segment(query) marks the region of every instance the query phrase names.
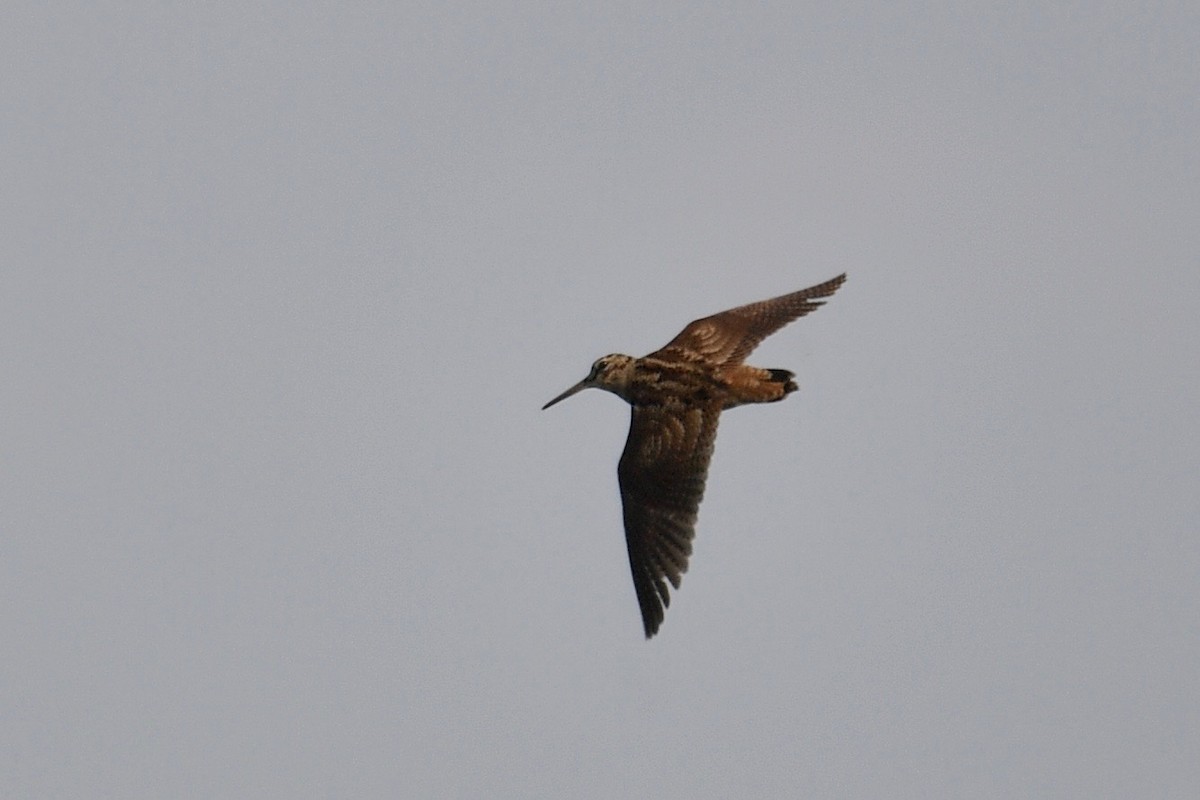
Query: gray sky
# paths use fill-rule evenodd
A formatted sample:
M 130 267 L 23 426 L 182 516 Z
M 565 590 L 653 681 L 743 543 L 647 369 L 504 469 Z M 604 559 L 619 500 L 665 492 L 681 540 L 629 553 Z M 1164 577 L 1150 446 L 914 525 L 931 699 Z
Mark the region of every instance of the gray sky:
M 462 797 L 1195 798 L 1200 790 L 1200 19 L 1195 3 L 1025 3 L 984 11 L 957 4 L 848 4 L 456 4 L 7 4 L 0 27 L 0 271 L 0 337 L 6 380 L 0 395 L 0 795 L 14 797 Z M 649 353 L 693 318 L 823 281 L 845 270 L 850 280 L 828 305 L 764 343 L 751 363 L 795 370 L 803 390 L 784 403 L 725 414 L 689 573 L 656 640 L 644 642 L 626 560 L 615 471 L 629 412 L 616 397 L 590 391 L 544 413 L 538 409 L 607 352 Z

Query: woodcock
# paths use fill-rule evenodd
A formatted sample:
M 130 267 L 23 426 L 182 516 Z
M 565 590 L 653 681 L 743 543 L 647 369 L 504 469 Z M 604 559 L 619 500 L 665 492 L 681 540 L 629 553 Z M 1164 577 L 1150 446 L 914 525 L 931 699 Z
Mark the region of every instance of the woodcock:
M 695 525 L 713 449 L 719 414 L 724 410 L 748 403 L 777 402 L 798 388 L 789 370 L 755 368 L 741 363 L 763 339 L 792 321 L 816 309 L 843 284 L 844 274 L 821 284 L 775 298 L 734 308 L 690 323 L 664 347 L 639 359 L 617 353 L 598 358 L 585 378 L 546 404 L 543 410 L 587 388 L 600 388 L 618 395 L 632 405 L 631 426 L 618 469 L 629 560 L 647 640 L 658 631 L 670 599 L 667 582 L 678 589 L 692 551 Z

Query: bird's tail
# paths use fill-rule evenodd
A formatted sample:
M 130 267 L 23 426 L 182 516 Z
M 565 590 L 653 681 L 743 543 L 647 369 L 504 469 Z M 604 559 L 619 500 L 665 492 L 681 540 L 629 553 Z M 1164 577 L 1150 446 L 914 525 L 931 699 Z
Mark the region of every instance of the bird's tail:
M 767 371 L 770 375 L 770 382 L 773 383 L 783 384 L 781 393 L 777 399 L 783 399 L 786 395 L 798 390 L 798 386 L 794 380 L 795 374 L 791 371 L 780 369 L 768 369 Z
M 748 403 L 763 403 L 780 401 L 788 394 L 797 390 L 797 384 L 793 381 L 794 373 L 780 369 L 767 369 L 740 365 L 725 372 L 724 378 L 727 386 L 731 391 L 732 397 L 725 407 L 729 408 Z

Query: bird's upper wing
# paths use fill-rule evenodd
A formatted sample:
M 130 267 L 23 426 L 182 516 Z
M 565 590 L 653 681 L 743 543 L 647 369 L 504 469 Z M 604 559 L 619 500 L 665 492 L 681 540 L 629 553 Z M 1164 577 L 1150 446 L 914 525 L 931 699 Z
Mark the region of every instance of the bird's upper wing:
M 668 580 L 677 590 L 683 573 L 687 570 L 696 520 L 714 444 L 720 406 L 702 407 L 675 405 L 633 405 L 629 436 L 618 467 L 628 551 L 633 579 L 647 638 L 653 636 L 663 620 L 665 607 L 669 605 Z
M 662 359 L 682 361 L 700 361 L 716 366 L 740 364 L 762 340 L 785 325 L 824 304 L 819 298 L 829 297 L 841 286 L 847 276 L 843 275 L 812 287 L 771 299 L 745 305 L 694 321 L 664 347 L 649 355 Z

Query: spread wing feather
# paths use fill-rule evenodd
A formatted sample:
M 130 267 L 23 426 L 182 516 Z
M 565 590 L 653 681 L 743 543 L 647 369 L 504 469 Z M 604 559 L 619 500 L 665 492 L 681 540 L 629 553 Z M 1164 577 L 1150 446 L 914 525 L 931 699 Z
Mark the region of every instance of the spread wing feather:
M 688 566 L 696 520 L 714 444 L 720 408 L 673 405 L 637 405 L 632 408 L 630 431 L 618 468 L 630 567 L 647 638 L 652 637 L 658 630 L 669 602 L 668 582 L 677 589 Z
M 812 287 L 771 299 L 745 305 L 694 321 L 664 347 L 649 355 L 667 360 L 703 362 L 716 366 L 740 364 L 762 340 L 785 325 L 823 305 L 824 301 L 819 299 L 832 295 L 844 282 L 846 275 L 842 275 Z

